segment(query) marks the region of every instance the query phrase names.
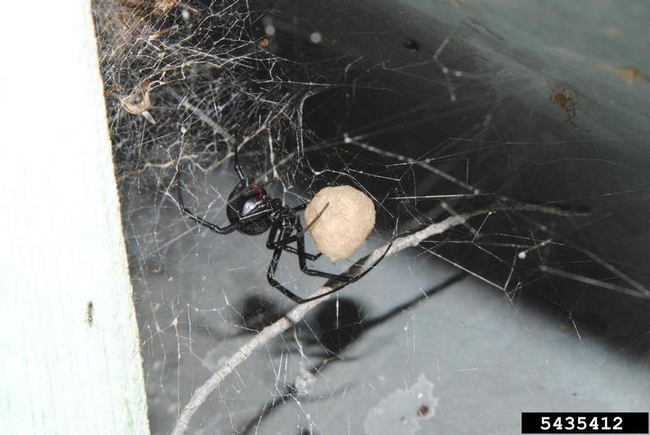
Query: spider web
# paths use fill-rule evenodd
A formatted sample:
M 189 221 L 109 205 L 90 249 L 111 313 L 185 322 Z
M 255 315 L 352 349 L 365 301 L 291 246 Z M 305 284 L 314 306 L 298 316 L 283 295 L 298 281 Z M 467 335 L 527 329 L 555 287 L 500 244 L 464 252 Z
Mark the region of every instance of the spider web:
M 340 266 L 319 259 L 318 269 L 339 273 L 377 246 L 441 220 L 508 200 L 591 210 L 588 216 L 559 217 L 542 213 L 505 211 L 483 214 L 383 261 L 365 277 L 313 311 L 305 320 L 271 342 L 226 379 L 192 419 L 189 433 L 375 433 L 377 426 L 411 434 L 420 429 L 469 433 L 518 430 L 520 411 L 536 409 L 629 410 L 649 405 L 632 377 L 620 374 L 622 364 L 634 373 L 647 367 L 648 343 L 645 317 L 650 281 L 646 258 L 649 238 L 645 208 L 650 180 L 643 163 L 648 160 L 647 117 L 633 109 L 649 91 L 642 69 L 624 67 L 637 59 L 613 57 L 614 35 L 621 24 L 612 21 L 594 36 L 608 41 L 600 52 L 574 50 L 578 42 L 556 37 L 563 27 L 546 30 L 543 48 L 531 51 L 530 33 L 501 21 L 502 10 L 457 1 L 433 3 L 430 10 L 381 2 L 320 6 L 289 3 L 105 0 L 94 3 L 107 102 L 142 340 L 152 432 L 168 433 L 192 393 L 231 354 L 294 305 L 268 284 L 266 274 L 270 258 L 265 236 L 216 235 L 186 219 L 179 212 L 173 184 L 177 168 L 181 170 L 186 205 L 211 222 L 224 226 L 227 197 L 238 182 L 231 159 L 236 146 L 246 172 L 288 205 L 306 203 L 323 186 L 349 184 L 367 192 L 374 199 L 379 217 L 376 230 L 355 258 Z M 324 283 L 300 273 L 295 256 L 284 254 L 278 273 L 278 279 L 304 297 Z M 608 9 L 603 6 L 587 18 L 602 23 Z M 524 17 L 543 13 L 522 8 L 510 12 Z M 621 109 L 609 111 L 603 101 L 616 101 Z M 587 361 L 596 361 L 579 375 L 574 370 Z M 618 385 L 604 395 L 599 385 Z M 572 16 L 555 10 L 551 16 Z

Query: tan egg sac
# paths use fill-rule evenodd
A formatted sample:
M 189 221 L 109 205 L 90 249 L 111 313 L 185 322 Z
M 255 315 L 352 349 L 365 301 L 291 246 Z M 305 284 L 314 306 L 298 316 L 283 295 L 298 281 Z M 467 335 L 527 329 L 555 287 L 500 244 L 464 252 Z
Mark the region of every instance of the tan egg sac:
M 350 186 L 336 186 L 323 188 L 315 195 L 305 210 L 305 218 L 308 225 L 327 206 L 325 210 L 309 231 L 315 241 L 317 248 L 333 262 L 350 257 L 363 243 L 374 227 L 375 223 L 375 210 L 373 201 L 364 193 Z

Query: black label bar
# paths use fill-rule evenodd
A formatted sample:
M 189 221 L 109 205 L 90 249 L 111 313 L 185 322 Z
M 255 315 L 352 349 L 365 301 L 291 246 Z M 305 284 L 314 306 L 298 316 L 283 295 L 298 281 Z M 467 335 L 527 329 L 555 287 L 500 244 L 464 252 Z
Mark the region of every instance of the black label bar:
M 596 413 L 555 413 L 523 412 L 521 419 L 522 434 L 607 434 L 611 433 L 626 434 L 649 434 L 649 412 Z

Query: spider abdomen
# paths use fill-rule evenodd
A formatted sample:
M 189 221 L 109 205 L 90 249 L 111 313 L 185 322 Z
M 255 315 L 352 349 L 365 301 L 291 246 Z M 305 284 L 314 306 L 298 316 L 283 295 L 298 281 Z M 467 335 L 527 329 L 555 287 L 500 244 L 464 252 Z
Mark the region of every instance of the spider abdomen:
M 269 211 L 271 206 L 271 202 L 267 191 L 262 187 L 247 180 L 245 182 L 241 182 L 233 191 L 228 199 L 227 216 L 231 224 L 239 223 L 238 231 L 247 235 L 258 235 L 267 231 L 272 226 L 272 220 Z

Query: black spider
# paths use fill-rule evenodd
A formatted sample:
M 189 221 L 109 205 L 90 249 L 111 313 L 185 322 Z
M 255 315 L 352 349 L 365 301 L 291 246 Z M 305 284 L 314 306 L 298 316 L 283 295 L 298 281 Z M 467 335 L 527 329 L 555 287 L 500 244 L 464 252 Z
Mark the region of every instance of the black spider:
M 270 231 L 265 246 L 273 252 L 267 275 L 268 282 L 290 299 L 299 304 L 318 299 L 338 291 L 360 278 L 382 260 L 385 254 L 363 273 L 353 276 L 343 274 L 337 275 L 308 268 L 307 261 L 316 261 L 322 254 L 311 255 L 305 251 L 304 234 L 317 220 L 325 210 L 326 206 L 307 227 L 303 228 L 298 212 L 306 209 L 306 204 L 290 207 L 285 206 L 280 199 L 272 198 L 262 184 L 258 184 L 250 177 L 246 177 L 238 161 L 237 147 L 234 147 L 234 167 L 240 181 L 228 197 L 227 216 L 230 224 L 222 227 L 203 219 L 185 207 L 182 195 L 180 169 L 177 168 L 176 181 L 178 200 L 181 211 L 196 222 L 219 234 L 228 234 L 235 231 L 248 235 L 258 235 Z M 280 257 L 284 250 L 297 255 L 301 271 L 306 274 L 330 279 L 342 283 L 330 291 L 316 297 L 302 298 L 292 292 L 274 278 Z M 288 246 L 295 243 L 296 247 Z

